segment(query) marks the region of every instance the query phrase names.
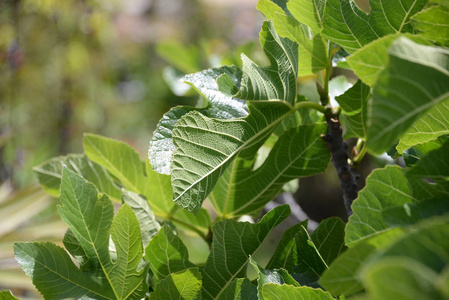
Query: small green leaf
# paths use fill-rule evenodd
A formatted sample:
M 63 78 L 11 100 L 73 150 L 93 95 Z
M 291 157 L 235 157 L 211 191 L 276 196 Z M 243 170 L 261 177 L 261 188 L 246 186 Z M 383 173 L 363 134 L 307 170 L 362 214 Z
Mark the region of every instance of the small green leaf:
M 427 110 L 433 106 L 449 98 L 449 69 L 449 51 L 439 48 L 423 46 L 404 38 L 398 38 L 390 48 L 390 66 L 383 71 L 374 89 L 368 117 L 367 147 L 372 153 L 380 154 L 389 149 L 404 132 Z M 422 79 L 425 73 L 425 80 Z
M 187 249 L 179 237 L 174 234 L 171 228 L 164 224 L 157 234 L 153 237 L 145 251 L 145 260 L 150 263 L 150 267 L 154 275 L 157 282 L 163 279 L 172 273 L 181 271 L 196 266 L 188 260 L 188 253 Z
M 154 292 L 150 294 L 149 300 L 176 300 L 180 299 L 187 300 L 201 300 L 201 289 L 202 285 L 201 278 L 201 274 L 198 268 L 190 268 L 183 271 L 171 274 L 159 282 L 159 283 L 156 287 Z
M 33 283 L 46 299 L 55 299 L 74 298 L 79 299 L 83 297 L 87 297 L 95 299 L 116 299 L 108 282 L 90 273 L 80 271 L 73 263 L 70 257 L 62 248 L 51 243 L 15 243 L 14 248 L 15 256 L 24 271 L 33 281 Z
M 219 300 L 258 300 L 257 292 L 257 288 L 250 282 L 248 278 L 236 278 L 232 283 L 227 286 L 218 299 Z
M 263 286 L 263 296 L 265 300 L 276 300 L 293 299 L 304 300 L 308 299 L 321 300 L 335 300 L 329 293 L 324 291 L 321 289 L 316 289 L 309 287 L 305 286 L 297 287 L 289 285 L 281 285 L 270 283 Z
M 323 259 L 326 264 L 328 265 L 343 252 L 347 249 L 344 243 L 345 229 L 345 224 L 342 219 L 336 217 L 332 217 L 321 221 L 319 225 L 311 235 L 311 239 L 320 255 Z
M 342 109 L 346 132 L 344 137 L 353 137 L 364 138 L 366 135 L 366 129 L 367 111 L 366 106 L 368 99 L 370 95 L 370 88 L 359 80 L 356 84 L 349 89 L 342 95 L 335 97 L 335 99 L 339 104 Z
M 397 166 L 388 166 L 385 168 L 376 170 L 367 178 L 365 188 L 359 192 L 358 198 L 352 203 L 353 215 L 349 219 L 346 229 L 346 234 L 345 238 L 346 244 L 350 247 L 364 239 L 379 233 L 388 229 L 389 227 L 385 222 L 382 215 L 382 211 L 394 207 L 417 201 L 414 197 L 411 189 L 402 169 Z
M 213 228 L 213 240 L 211 252 L 205 264 L 201 269 L 203 281 L 203 289 L 202 293 L 203 299 L 218 299 L 227 287 L 232 283 L 235 278 L 244 277 L 249 256 L 254 253 L 271 230 L 285 219 L 290 213 L 289 205 L 281 205 L 267 213 L 258 223 L 252 224 L 245 222 L 238 222 L 234 220 L 225 220 L 216 223 Z
M 345 50 L 351 54 L 371 42 L 385 35 L 403 32 L 414 32 L 410 22 L 410 18 L 424 7 L 428 0 L 418 0 L 413 2 L 405 0 L 392 1 L 386 0 L 374 1 L 370 1 L 370 11 L 369 15 L 362 11 L 353 0 L 328 0 L 326 6 L 323 22 L 323 29 L 322 34 L 330 40 L 342 46 Z
M 361 242 L 350 248 L 336 259 L 323 274 L 321 279 L 318 283 L 335 296 L 343 295 L 348 296 L 354 294 L 363 290 L 363 286 L 360 278 L 358 274 L 363 265 L 367 259 L 381 249 L 386 247 L 404 234 L 404 230 L 397 228 L 391 229 Z
M 123 202 L 127 204 L 133 211 L 137 218 L 141 232 L 142 238 L 143 248 L 147 248 L 146 247 L 153 236 L 160 230 L 161 226 L 157 221 L 149 205 L 147 200 L 142 197 L 138 194 L 124 190 L 122 190 L 123 196 Z
M 62 174 L 62 170 L 64 166 L 78 174 L 95 185 L 100 192 L 105 193 L 113 199 L 120 202 L 120 190 L 114 182 L 112 178 L 103 167 L 89 160 L 85 155 L 75 154 L 71 154 L 66 156 L 56 157 L 44 162 L 32 169 L 37 173 L 38 179 L 40 183 L 48 193 L 56 197 L 59 197 L 60 187 Z
M 411 20 L 413 27 L 423 35 L 433 41 L 445 46 L 449 46 L 449 7 L 440 5 L 441 6 L 432 6 L 414 15 Z

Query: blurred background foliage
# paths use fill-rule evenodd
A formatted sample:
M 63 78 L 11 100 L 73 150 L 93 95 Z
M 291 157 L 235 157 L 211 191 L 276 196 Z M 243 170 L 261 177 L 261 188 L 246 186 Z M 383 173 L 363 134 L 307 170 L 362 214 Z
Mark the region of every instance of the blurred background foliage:
M 44 193 L 37 183 L 32 167 L 55 156 L 82 152 L 82 133 L 91 132 L 128 142 L 146 159 L 149 141 L 159 119 L 173 105 L 196 105 L 199 96 L 187 86 L 177 81 L 182 75 L 221 65 L 241 65 L 240 53 L 244 53 L 261 65 L 268 63 L 258 43 L 258 35 L 264 17 L 255 9 L 258 0 L 1 0 L 0 5 L 0 289 L 12 289 L 14 294 L 23 300 L 41 298 L 32 285 L 31 280 L 22 272 L 13 256 L 12 243 L 18 241 L 51 241 L 60 244 L 66 228 L 56 213 L 56 200 Z M 335 172 L 331 169 L 320 177 L 302 180 L 296 198 L 310 216 L 319 221 L 332 215 L 345 215 Z M 306 79 L 301 82 L 305 94 L 310 87 Z M 268 238 L 267 243 L 273 245 L 280 235 Z M 326 189 L 318 188 L 324 179 L 330 186 Z M 195 251 L 195 240 L 190 240 L 189 251 Z M 367 0 L 359 0 L 363 8 L 368 9 Z M 316 86 L 312 81 L 312 94 Z

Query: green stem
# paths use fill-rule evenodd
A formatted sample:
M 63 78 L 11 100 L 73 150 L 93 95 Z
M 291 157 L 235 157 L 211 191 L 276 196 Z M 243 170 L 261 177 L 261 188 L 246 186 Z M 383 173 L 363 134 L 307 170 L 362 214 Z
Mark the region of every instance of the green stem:
M 309 101 L 302 101 L 304 102 L 299 102 L 294 105 L 294 109 L 297 110 L 305 108 L 311 108 L 316 110 L 324 114 L 328 113 L 327 112 L 327 109 L 323 106 L 317 103 L 316 103 Z
M 364 144 L 363 145 L 361 149 L 358 153 L 356 157 L 354 157 L 353 162 L 354 165 L 356 165 L 360 163 L 363 159 L 367 151 L 366 143 Z

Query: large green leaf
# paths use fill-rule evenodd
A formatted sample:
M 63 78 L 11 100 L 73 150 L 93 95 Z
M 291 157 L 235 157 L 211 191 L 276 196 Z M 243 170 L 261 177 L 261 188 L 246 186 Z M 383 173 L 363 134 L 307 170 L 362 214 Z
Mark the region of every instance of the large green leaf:
M 327 145 L 320 136 L 326 133 L 326 126 L 322 124 L 300 126 L 289 130 L 282 134 L 264 161 L 262 165 L 254 169 L 245 160 L 237 160 L 236 163 L 245 164 L 249 167 L 240 167 L 235 164 L 228 168 L 223 177 L 219 182 L 210 199 L 218 213 L 225 216 L 237 216 L 256 212 L 262 208 L 278 194 L 286 183 L 296 178 L 313 175 L 324 171 L 330 159 Z
M 203 299 L 218 299 L 227 287 L 232 283 L 235 278 L 244 277 L 246 273 L 246 268 L 249 257 L 260 245 L 269 232 L 290 214 L 290 208 L 286 205 L 282 205 L 277 207 L 266 214 L 258 223 L 254 224 L 246 222 L 238 222 L 234 220 L 225 220 L 216 223 L 213 228 L 213 240 L 211 252 L 205 264 L 201 269 L 203 281 L 203 289 L 202 293 Z
M 149 300 L 176 300 L 180 299 L 187 300 L 201 300 L 201 289 L 202 285 L 201 278 L 201 274 L 198 268 L 190 268 L 183 271 L 176 273 L 171 274 L 162 280 L 156 287 L 154 292 L 150 294 Z
M 311 35 L 308 28 L 287 13 L 283 11 L 283 9 L 271 0 L 259 0 L 257 7 L 264 14 L 267 19 L 272 20 L 276 31 L 279 36 L 284 38 L 288 38 L 298 44 L 298 57 L 300 58 L 298 62 L 298 76 L 303 76 L 312 75 L 328 66 L 327 49 L 324 41 L 320 35 Z M 292 4 L 294 2 L 291 1 L 288 3 Z
M 367 146 L 370 151 L 376 154 L 380 154 L 389 149 L 404 132 L 427 110 L 433 106 L 449 98 L 449 57 L 449 51 L 439 48 L 424 46 L 415 43 L 405 38 L 398 38 L 390 48 L 389 55 L 390 64 L 388 68 L 383 71 L 374 89 L 372 100 L 369 104 Z
M 315 35 L 321 32 L 323 28 L 323 20 L 325 13 L 326 0 L 290 0 L 287 6 L 292 15 L 301 23 L 306 25 L 311 28 Z
M 179 237 L 174 234 L 172 229 L 165 224 L 159 231 L 157 235 L 153 237 L 145 251 L 145 260 L 150 263 L 150 267 L 155 277 L 156 282 L 161 280 L 172 273 L 181 271 L 196 266 L 188 260 L 188 254 L 187 249 Z
M 120 190 L 114 182 L 114 181 L 104 168 L 88 159 L 85 155 L 75 154 L 71 154 L 66 156 L 56 157 L 44 162 L 32 169 L 37 173 L 38 179 L 40 183 L 48 193 L 58 198 L 60 194 L 60 187 L 62 174 L 62 170 L 64 166 L 71 170 L 76 172 L 81 176 L 95 185 L 100 192 L 108 194 L 112 198 L 117 201 L 120 201 L 121 195 Z
M 219 89 L 233 95 L 239 99 L 250 100 L 283 100 L 293 105 L 296 100 L 296 81 L 298 65 L 298 45 L 289 39 L 280 37 L 276 32 L 271 21 L 265 21 L 260 32 L 260 42 L 266 55 L 271 63 L 270 67 L 260 67 L 252 61 L 246 56 L 242 54 L 243 68 L 243 74 L 240 87 L 239 89 L 235 83 L 226 73 L 218 78 Z
M 324 291 L 321 289 L 316 289 L 309 287 L 304 286 L 300 287 L 296 287 L 291 285 L 280 285 L 272 283 L 264 285 L 263 290 L 263 296 L 265 300 L 275 300 L 292 299 L 305 300 L 309 299 L 324 300 L 333 300 L 334 298 L 329 293 Z
M 449 7 L 444 6 L 433 6 L 416 14 L 412 19 L 412 24 L 415 29 L 421 32 L 421 34 L 433 41 L 445 46 L 449 46 Z
M 342 110 L 342 114 L 345 125 L 346 130 L 345 135 L 347 137 L 353 137 L 364 138 L 366 135 L 366 129 L 367 111 L 366 106 L 368 99 L 370 95 L 370 88 L 359 80 L 359 81 L 342 95 L 335 97 L 335 99 L 339 104 Z
M 357 198 L 352 205 L 353 214 L 349 219 L 346 229 L 345 241 L 348 246 L 352 246 L 362 240 L 379 233 L 390 228 L 383 218 L 382 212 L 393 207 L 400 206 L 417 201 L 414 197 L 411 189 L 402 169 L 397 166 L 388 166 L 385 168 L 376 170 L 367 178 L 365 188 L 359 194 Z
M 79 299 L 83 297 L 87 297 L 95 299 L 116 299 L 108 282 L 90 273 L 82 272 L 76 267 L 67 253 L 60 247 L 51 243 L 16 243 L 14 246 L 15 256 L 24 271 L 33 281 L 33 283 L 42 294 L 45 295 L 45 299 L 55 299 L 74 298 Z
M 396 148 L 399 153 L 402 153 L 406 150 L 416 145 L 436 140 L 440 135 L 449 135 L 449 119 L 445 116 L 449 116 L 449 100 L 445 100 L 436 105 L 431 108 L 421 117 L 416 121 L 413 124 L 405 133 L 401 138 Z
M 389 230 L 361 242 L 350 248 L 336 259 L 323 274 L 319 284 L 336 296 L 344 295 L 347 296 L 354 294 L 363 290 L 363 286 L 359 274 L 360 270 L 367 259 L 381 249 L 386 247 L 404 234 L 402 229 L 397 228 L 395 229 Z
M 177 121 L 184 115 L 191 111 L 197 110 L 208 117 L 222 119 L 232 119 L 246 116 L 248 113 L 245 101 L 234 98 L 224 94 L 218 90 L 216 80 L 221 74 L 226 74 L 239 84 L 241 77 L 241 71 L 235 67 L 230 67 L 224 66 L 224 67 L 208 69 L 197 73 L 187 75 L 182 78 L 184 82 L 189 84 L 203 96 L 206 103 L 203 107 L 199 108 L 178 106 L 173 108 L 162 117 L 154 133 L 150 143 L 149 156 L 153 169 L 162 174 L 170 174 L 170 169 L 172 154 L 175 147 L 173 143 L 172 132 Z
M 229 164 L 239 155 L 246 157 L 254 157 L 257 150 L 280 122 L 293 112 L 292 107 L 283 101 L 263 101 L 249 104 L 250 113 L 245 119 L 225 120 L 211 119 L 198 112 L 191 112 L 187 114 L 178 121 L 173 132 L 173 136 L 176 147 L 173 157 L 172 166 L 172 181 L 174 200 L 183 207 L 197 214 L 201 205 Z
M 342 46 L 347 52 L 352 53 L 361 48 L 365 45 L 383 36 L 400 32 L 414 32 L 410 22 L 410 18 L 424 7 L 428 0 L 418 0 L 414 1 L 402 0 L 395 1 L 385 0 L 370 0 L 370 7 L 371 9 L 369 15 L 359 9 L 353 0 L 327 0 L 323 22 L 323 29 L 322 34 L 330 40 Z
M 106 195 L 98 197 L 96 188 L 72 171 L 64 168 L 62 177 L 61 190 L 61 205 L 58 210 L 61 217 L 68 225 L 71 231 L 82 248 L 93 269 L 103 275 L 110 285 L 117 299 L 138 299 L 145 291 L 145 279 L 144 270 L 137 270 L 143 256 L 141 234 L 138 220 L 129 206 L 123 204 L 113 221 L 113 210 L 112 203 Z M 116 250 L 116 260 L 112 263 L 109 252 L 109 231 Z

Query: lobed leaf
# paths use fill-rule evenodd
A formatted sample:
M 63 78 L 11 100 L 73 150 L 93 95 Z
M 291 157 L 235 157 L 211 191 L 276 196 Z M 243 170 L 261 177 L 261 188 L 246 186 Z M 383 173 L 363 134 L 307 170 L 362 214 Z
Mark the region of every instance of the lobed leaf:
M 216 223 L 213 228 L 213 240 L 211 252 L 205 264 L 201 269 L 203 284 L 202 295 L 203 299 L 219 299 L 229 285 L 231 285 L 235 278 L 244 277 L 246 272 L 245 268 L 247 264 L 249 256 L 253 254 L 270 231 L 287 217 L 290 213 L 289 205 L 283 205 L 277 207 L 269 212 L 256 224 L 252 224 L 245 222 L 238 222 L 234 220 L 225 220 Z
M 228 75 L 235 84 L 240 84 L 241 72 L 238 68 L 225 66 L 218 68 L 214 68 L 191 74 L 184 76 L 182 80 L 196 89 L 204 98 L 206 103 L 204 108 L 185 107 L 181 106 L 173 108 L 161 118 L 150 142 L 149 154 L 149 158 L 155 171 L 164 174 L 170 174 L 170 169 L 172 154 L 175 148 L 172 137 L 174 126 L 181 117 L 191 111 L 198 111 L 208 117 L 222 119 L 232 119 L 246 116 L 248 112 L 245 101 L 234 98 L 219 91 L 216 79 L 223 74 Z
M 337 217 L 333 217 L 321 221 L 319 225 L 315 230 L 310 236 L 310 237 L 323 260 L 328 265 L 334 261 L 339 255 L 347 249 L 344 243 L 345 229 L 345 224 L 342 219 Z
M 419 45 L 405 38 L 398 38 L 390 48 L 390 66 L 383 71 L 374 89 L 372 100 L 369 104 L 367 142 L 367 147 L 372 153 L 379 154 L 389 149 L 394 142 L 427 110 L 433 106 L 449 98 L 449 87 L 447 83 L 449 79 L 449 54 L 447 50 Z
M 292 112 L 289 105 L 280 101 L 262 102 L 250 104 L 250 114 L 245 119 L 225 120 L 211 119 L 197 112 L 192 112 L 186 115 L 178 121 L 173 132 L 174 141 L 177 148 L 173 154 L 172 169 L 172 181 L 174 201 L 191 212 L 197 213 L 201 205 L 229 164 L 239 155 L 246 157 L 254 157 L 257 150 L 278 124 Z

